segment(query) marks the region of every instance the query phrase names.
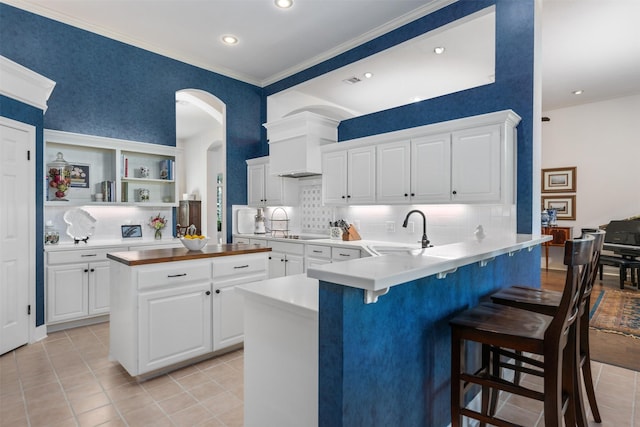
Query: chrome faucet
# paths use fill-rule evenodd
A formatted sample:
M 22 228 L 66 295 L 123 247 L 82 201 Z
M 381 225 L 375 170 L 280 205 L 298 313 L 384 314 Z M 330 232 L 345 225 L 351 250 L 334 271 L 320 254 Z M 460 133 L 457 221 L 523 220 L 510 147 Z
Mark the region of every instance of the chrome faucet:
M 408 220 L 411 214 L 416 213 L 420 214 L 422 216 L 423 220 L 423 233 L 421 241 L 421 244 L 422 248 L 426 248 L 431 246 L 426 234 L 426 217 L 424 213 L 422 211 L 418 210 L 411 210 L 406 216 L 404 221 L 402 225 L 403 228 L 407 228 L 408 222 Z

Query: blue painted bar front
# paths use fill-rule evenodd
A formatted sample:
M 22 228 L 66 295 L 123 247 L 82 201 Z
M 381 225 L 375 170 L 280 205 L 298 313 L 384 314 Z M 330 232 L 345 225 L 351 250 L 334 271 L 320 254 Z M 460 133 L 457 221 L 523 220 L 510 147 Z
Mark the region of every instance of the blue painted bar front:
M 482 268 L 479 263 L 467 265 L 441 279 L 431 276 L 394 286 L 374 304 L 363 304 L 363 290 L 320 280 L 319 311 L 319 425 L 324 427 L 385 426 L 447 426 L 450 421 L 450 332 L 448 321 L 455 313 L 477 304 L 480 299 L 501 288 L 515 284 L 540 287 L 540 245 L 528 250 L 499 256 Z

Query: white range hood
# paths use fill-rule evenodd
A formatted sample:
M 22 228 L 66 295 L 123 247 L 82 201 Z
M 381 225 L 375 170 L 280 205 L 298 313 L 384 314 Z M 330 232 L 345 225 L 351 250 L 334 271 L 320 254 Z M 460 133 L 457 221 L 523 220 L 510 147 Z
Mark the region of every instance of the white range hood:
M 301 177 L 321 174 L 321 159 L 320 146 L 337 142 L 337 127 L 341 121 L 305 111 L 262 125 L 267 129 L 267 137 L 269 145 L 270 174 L 288 177 Z

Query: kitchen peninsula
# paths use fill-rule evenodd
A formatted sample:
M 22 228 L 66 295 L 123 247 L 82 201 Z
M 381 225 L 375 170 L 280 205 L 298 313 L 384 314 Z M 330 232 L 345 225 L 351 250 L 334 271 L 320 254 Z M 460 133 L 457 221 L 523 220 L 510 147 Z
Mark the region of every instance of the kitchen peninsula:
M 295 293 L 290 292 L 295 276 L 270 280 L 261 289 L 251 284 L 239 288 L 252 302 L 246 309 L 258 314 L 271 306 L 269 321 L 275 320 L 273 312 L 281 309 L 281 319 L 289 319 L 294 312 L 311 319 L 316 306 L 318 323 L 301 336 L 318 336 L 317 380 L 317 418 L 319 426 L 343 426 L 360 425 L 445 426 L 449 424 L 450 334 L 448 319 L 498 289 L 514 284 L 538 286 L 540 246 L 549 236 L 515 235 L 510 236 L 469 240 L 458 243 L 359 259 L 309 268 L 306 277 L 300 276 Z M 302 425 L 281 423 L 294 412 L 288 408 L 265 408 L 264 402 L 253 405 L 248 393 L 245 405 L 245 420 L 277 420 L 283 425 Z M 283 402 L 282 397 L 299 389 L 273 390 L 270 401 Z M 264 341 L 255 338 L 247 330 L 247 349 Z M 252 358 L 246 354 L 247 384 L 251 383 Z M 305 357 L 307 369 L 314 369 L 315 358 Z M 300 413 L 298 423 L 302 420 L 315 419 L 310 413 Z M 302 351 L 298 341 L 289 340 L 290 347 Z M 305 366 L 297 361 L 289 361 L 286 366 Z M 318 292 L 316 305 L 310 306 L 314 292 Z M 473 363 L 476 354 L 468 353 L 468 362 Z M 317 285 L 310 284 L 309 279 L 318 279 Z M 313 401 L 304 407 L 313 409 Z M 296 328 L 304 322 L 297 321 Z
M 243 298 L 234 291 L 237 285 L 266 279 L 268 274 L 267 253 L 272 249 L 242 244 L 207 245 L 201 251 L 190 251 L 185 248 L 161 249 L 108 253 L 107 258 L 111 260 L 111 275 L 110 290 L 111 304 L 110 327 L 110 358 L 117 361 L 133 376 L 149 377 L 211 354 L 232 349 L 243 342 Z

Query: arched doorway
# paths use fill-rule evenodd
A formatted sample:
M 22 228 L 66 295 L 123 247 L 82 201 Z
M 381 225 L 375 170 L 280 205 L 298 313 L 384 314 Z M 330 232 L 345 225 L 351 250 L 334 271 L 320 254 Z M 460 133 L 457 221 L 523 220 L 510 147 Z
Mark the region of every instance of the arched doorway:
M 226 230 L 226 105 L 212 94 L 198 89 L 185 89 L 176 92 L 176 146 L 182 150 L 183 166 L 180 172 L 180 193 L 201 200 L 202 233 L 210 237 L 213 242 L 226 242 L 226 235 L 224 231 L 219 233 L 217 229 Z

